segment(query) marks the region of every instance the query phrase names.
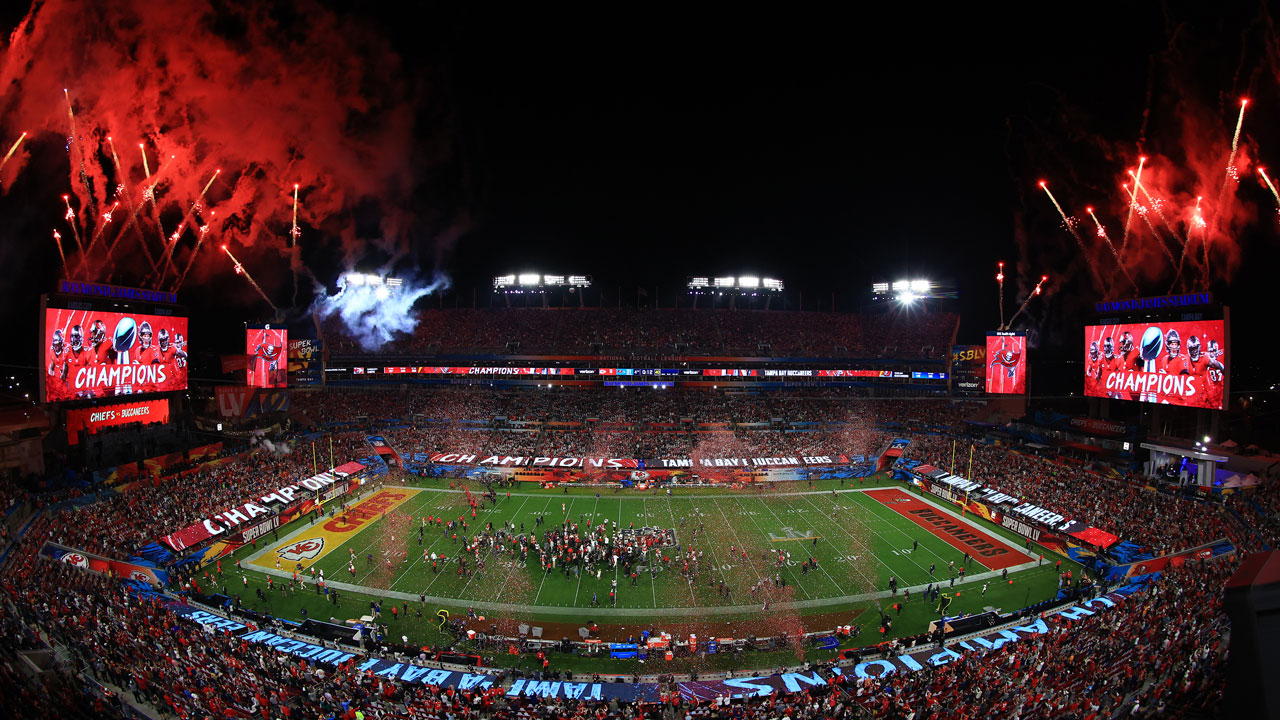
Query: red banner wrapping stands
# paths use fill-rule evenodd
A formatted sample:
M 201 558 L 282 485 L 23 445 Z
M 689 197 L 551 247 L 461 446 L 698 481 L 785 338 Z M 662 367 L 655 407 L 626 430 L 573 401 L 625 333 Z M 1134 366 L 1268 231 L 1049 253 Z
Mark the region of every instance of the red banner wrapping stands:
M 268 506 L 273 503 L 280 503 L 288 507 L 313 494 L 321 492 L 351 474 L 336 469 L 282 487 L 260 498 L 248 500 L 234 507 L 215 513 L 199 522 L 160 538 L 160 541 L 177 552 L 195 546 L 213 537 L 233 531 L 236 527 L 254 525 L 275 513 Z M 348 463 L 342 468 L 350 468 L 353 464 L 362 470 L 364 466 L 357 463 Z

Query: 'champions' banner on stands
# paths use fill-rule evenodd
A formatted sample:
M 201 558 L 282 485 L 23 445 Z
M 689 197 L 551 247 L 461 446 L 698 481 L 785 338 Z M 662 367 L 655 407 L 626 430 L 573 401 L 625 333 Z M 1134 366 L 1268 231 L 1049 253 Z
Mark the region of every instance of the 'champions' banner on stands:
M 235 507 L 224 510 L 186 528 L 160 538 L 161 542 L 177 552 L 198 544 L 212 537 L 226 533 L 234 528 L 274 514 L 268 506 L 273 503 L 289 506 L 307 497 L 309 493 L 316 493 L 332 486 L 350 473 L 337 469 L 280 488 L 255 500 L 249 500 Z M 350 464 L 342 466 L 348 468 Z
M 429 462 L 440 464 L 452 464 L 500 467 L 533 467 L 594 470 L 639 469 L 686 469 L 695 470 L 701 467 L 710 468 L 770 468 L 851 464 L 848 455 L 836 455 L 718 458 L 673 458 L 639 459 L 595 457 L 547 457 L 492 455 L 465 453 L 431 453 L 428 457 Z

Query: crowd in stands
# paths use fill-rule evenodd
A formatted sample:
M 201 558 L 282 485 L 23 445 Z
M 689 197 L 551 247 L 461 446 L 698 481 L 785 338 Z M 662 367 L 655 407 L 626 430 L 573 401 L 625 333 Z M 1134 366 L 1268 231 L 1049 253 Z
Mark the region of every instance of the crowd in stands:
M 413 334 L 395 339 L 377 351 L 382 354 L 548 352 L 572 354 L 649 353 L 664 355 L 721 355 L 758 356 L 943 358 L 953 339 L 958 316 L 943 311 L 846 313 L 740 310 L 585 308 L 581 309 L 461 309 L 420 311 Z M 365 354 L 336 317 L 322 324 L 322 334 L 332 353 L 351 355 Z
M 75 669 L 121 689 L 127 698 L 180 718 L 243 717 L 352 718 L 446 718 L 487 717 L 520 719 L 585 717 L 669 720 L 676 718 L 944 718 L 1015 717 L 1025 720 L 1058 718 L 1163 717 L 1218 707 L 1223 700 L 1226 624 L 1220 590 L 1239 560 L 1233 557 L 1169 568 L 1150 588 L 1127 597 L 1118 607 L 1075 619 L 1054 614 L 1046 620 L 1050 631 L 990 650 L 967 650 L 963 660 L 865 679 L 833 673 L 828 662 L 814 667 L 829 682 L 790 694 L 697 702 L 681 696 L 675 684 L 665 684 L 657 702 L 638 704 L 565 699 L 507 698 L 503 685 L 466 690 L 396 682 L 357 670 L 353 660 L 332 669 L 175 618 L 158 599 L 134 596 L 117 581 L 28 553 L 2 578 L 4 595 L 0 608 L 0 675 L 12 678 L 0 692 L 10 709 L 37 708 L 48 717 L 118 717 L 115 707 L 76 691 L 64 673 L 37 679 L 14 677 L 14 654 L 48 642 L 67 648 Z
M 1057 456 L 1042 457 L 1024 448 L 1013 448 L 961 440 L 956 455 L 955 473 L 1070 518 L 1106 530 L 1156 556 L 1226 538 L 1234 531 L 1233 523 L 1220 503 L 1159 490 L 1144 483 L 1132 475 L 1116 478 L 1083 464 L 1064 460 Z M 951 470 L 952 438 L 943 436 L 917 437 L 906 451 L 906 455 Z
M 247 644 L 179 621 L 157 604 L 128 595 L 118 583 L 36 555 L 45 539 L 119 558 L 208 514 L 311 474 L 316 468 L 306 441 L 296 437 L 221 465 L 191 467 L 183 477 L 149 481 L 91 504 L 40 515 L 12 550 L 0 577 L 0 699 L 15 707 L 40 705 L 49 716 L 113 717 L 112 703 L 86 695 L 63 673 L 36 680 L 15 674 L 9 659 L 47 639 L 69 648 L 79 668 L 179 717 L 355 717 L 449 718 L 483 716 L 531 720 L 548 717 L 757 718 L 947 717 L 1101 718 L 1123 710 L 1137 717 L 1163 717 L 1221 702 L 1225 623 L 1220 590 L 1240 556 L 1169 568 L 1150 589 L 1131 596 L 1119 608 L 1080 619 L 1050 618 L 1051 632 L 943 666 L 867 680 L 831 677 L 831 684 L 793 695 L 691 705 L 672 692 L 665 703 L 643 707 L 507 698 L 499 692 L 450 691 L 370 677 L 347 666 L 329 673 L 263 646 Z M 909 437 L 908 456 L 946 467 L 962 421 L 981 409 L 972 405 L 929 401 L 871 400 L 820 389 L 771 396 L 724 392 L 509 391 L 470 387 L 407 393 L 376 391 L 300 393 L 294 410 L 314 426 L 397 418 L 399 427 L 379 430 L 399 452 L 492 452 L 515 455 L 647 457 L 728 453 L 878 455 L 894 437 Z M 1137 477 L 1117 477 L 1042 450 L 975 443 L 971 478 L 1112 532 L 1156 555 L 1228 537 L 1243 553 L 1277 545 L 1280 494 L 1274 481 L 1220 503 L 1147 488 Z M 364 431 L 344 428 L 317 441 L 320 470 L 328 468 L 329 437 L 335 464 L 370 454 Z M 960 439 L 956 470 L 968 476 L 969 443 Z M 30 499 L 1 485 L 8 506 Z M 795 423 L 825 423 L 801 433 Z M 565 423 L 525 428 L 517 422 Z M 697 423 L 724 425 L 701 430 Z
M 69 547 L 118 558 L 134 556 L 139 548 L 161 537 L 196 523 L 213 514 L 233 507 L 328 468 L 329 445 L 327 437 L 315 456 L 324 456 L 324 462 L 315 461 L 310 449 L 279 443 L 277 452 L 259 450 L 222 464 L 204 464 L 185 474 L 135 480 L 124 492 L 106 489 L 96 503 L 65 506 L 54 513 L 47 524 L 30 533 Z M 369 447 L 361 433 L 333 434 L 333 452 L 336 463 L 369 454 Z

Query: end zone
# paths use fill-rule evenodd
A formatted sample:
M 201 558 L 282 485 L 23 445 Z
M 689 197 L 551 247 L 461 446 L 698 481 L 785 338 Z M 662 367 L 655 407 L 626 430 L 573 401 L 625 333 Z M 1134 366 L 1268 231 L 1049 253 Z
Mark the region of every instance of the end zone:
M 959 551 L 970 553 L 984 566 L 993 570 L 1012 568 L 1025 562 L 1026 558 L 1021 552 L 1007 542 L 897 488 L 866 490 L 866 495 L 872 498 L 940 538 Z
M 258 557 L 251 560 L 248 564 L 266 569 L 276 569 L 279 560 L 279 568 L 293 570 L 298 562 L 306 569 L 346 542 L 386 513 L 396 508 L 421 491 L 407 488 L 382 489 L 349 508 L 345 513 L 328 519 L 320 525 L 304 528 L 287 539 L 270 547 Z

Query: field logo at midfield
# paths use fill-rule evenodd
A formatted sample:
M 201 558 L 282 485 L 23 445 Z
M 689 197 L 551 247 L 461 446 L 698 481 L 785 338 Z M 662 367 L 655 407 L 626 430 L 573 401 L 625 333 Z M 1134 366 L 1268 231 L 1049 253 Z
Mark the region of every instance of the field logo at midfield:
M 302 538 L 285 541 L 274 546 L 271 552 L 265 554 L 249 563 L 260 568 L 274 569 L 281 560 L 287 561 L 290 565 L 301 564 L 304 568 L 310 566 L 341 546 L 362 530 L 373 525 L 375 521 L 398 507 L 421 491 L 414 489 L 397 489 L 381 490 L 347 509 L 345 513 L 335 510 L 335 515 L 321 525 L 310 528 Z
M 810 531 L 798 531 L 789 526 L 784 526 L 781 533 L 768 533 L 771 542 L 776 542 L 818 539 L 821 537 Z
M 283 560 L 295 561 L 306 559 L 314 559 L 325 546 L 324 538 L 318 537 L 299 541 L 278 549 L 277 553 Z

